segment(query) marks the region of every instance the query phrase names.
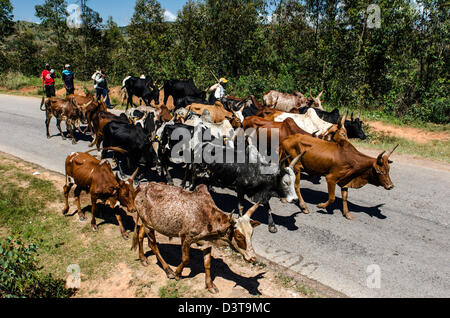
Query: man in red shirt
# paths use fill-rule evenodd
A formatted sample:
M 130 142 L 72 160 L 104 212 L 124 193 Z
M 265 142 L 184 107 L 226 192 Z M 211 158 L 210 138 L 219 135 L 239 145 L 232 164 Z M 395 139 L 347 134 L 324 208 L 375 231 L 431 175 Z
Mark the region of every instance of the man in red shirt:
M 46 64 L 41 77 L 43 85 L 43 88 L 45 88 L 45 92 L 47 97 L 50 97 L 55 96 L 55 85 L 54 87 L 55 82 L 54 77 L 55 79 L 55 74 L 51 72 L 49 64 Z

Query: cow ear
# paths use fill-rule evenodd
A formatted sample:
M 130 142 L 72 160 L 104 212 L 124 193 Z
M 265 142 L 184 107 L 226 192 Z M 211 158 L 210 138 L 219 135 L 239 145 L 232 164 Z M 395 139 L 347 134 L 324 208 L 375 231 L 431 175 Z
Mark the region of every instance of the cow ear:
M 251 220 L 250 223 L 253 228 L 256 228 L 257 226 L 261 225 L 261 222 L 253 220 Z

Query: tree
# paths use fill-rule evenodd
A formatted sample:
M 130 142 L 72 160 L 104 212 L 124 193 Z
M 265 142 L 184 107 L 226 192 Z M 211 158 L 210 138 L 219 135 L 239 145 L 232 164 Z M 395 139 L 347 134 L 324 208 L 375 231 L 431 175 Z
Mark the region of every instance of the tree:
M 12 34 L 14 30 L 13 13 L 12 15 L 13 10 L 13 7 L 10 1 L 11 0 L 0 0 L 0 40 L 2 41 L 8 36 Z

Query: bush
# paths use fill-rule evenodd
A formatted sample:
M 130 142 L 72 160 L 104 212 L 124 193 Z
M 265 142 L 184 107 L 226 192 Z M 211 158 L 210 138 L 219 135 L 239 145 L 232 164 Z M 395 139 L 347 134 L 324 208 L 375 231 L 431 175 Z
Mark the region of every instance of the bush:
M 0 298 L 66 298 L 71 296 L 76 292 L 71 289 L 66 289 L 64 280 L 54 278 L 51 274 L 44 274 L 39 271 L 35 256 L 37 249 L 36 245 L 32 244 L 26 246 L 19 240 L 14 240 L 10 237 L 0 242 Z

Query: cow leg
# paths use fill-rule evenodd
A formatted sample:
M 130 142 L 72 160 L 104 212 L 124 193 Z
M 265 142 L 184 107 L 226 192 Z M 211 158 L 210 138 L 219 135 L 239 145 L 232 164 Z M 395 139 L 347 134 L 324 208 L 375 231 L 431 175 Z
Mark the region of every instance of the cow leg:
M 268 214 L 268 228 L 270 233 L 274 233 L 274 234 L 278 232 L 277 228 L 273 220 L 273 218 L 271 208 L 269 202 L 268 202 L 264 204 L 264 208 L 265 208 Z
M 301 194 L 300 188 L 301 174 L 301 170 L 296 168 L 296 172 L 295 170 L 296 175 L 295 190 L 297 195 L 299 199 L 301 211 L 305 214 L 309 214 L 310 212 Z
M 119 225 L 120 230 L 122 237 L 126 240 L 130 239 L 129 238 L 128 234 L 125 228 L 124 228 L 120 212 L 121 212 L 121 209 L 117 207 L 115 209 L 115 216 L 117 221 Z
M 64 189 L 65 203 L 65 207 L 63 211 L 62 210 L 63 215 L 66 215 L 69 211 L 69 204 L 68 200 L 70 191 L 74 184 L 75 183 L 68 183 L 70 184 L 66 184 L 63 189 Z
M 74 195 L 76 200 L 77 206 L 77 211 L 80 221 L 85 221 L 86 219 L 85 215 L 82 210 L 81 208 L 81 204 L 80 200 L 81 192 L 82 192 L 81 188 L 77 186 L 74 191 Z
M 60 132 L 61 136 L 63 140 L 66 140 L 66 138 L 63 133 L 61 127 L 61 120 L 59 119 L 57 119 L 57 121 L 56 125 L 58 129 Z
M 92 197 L 92 194 L 91 197 L 92 211 L 91 209 L 92 214 L 91 227 L 94 232 L 98 230 L 98 228 L 96 224 L 95 213 L 97 208 L 96 204 L 97 200 L 97 198 Z
M 161 264 L 168 278 L 171 279 L 175 278 L 176 276 L 172 270 L 162 257 L 159 251 L 157 244 L 154 230 L 150 230 L 147 235 L 148 235 L 148 243 L 158 260 Z
M 138 237 L 139 251 L 139 258 L 141 262 L 142 265 L 146 267 L 149 265 L 146 257 L 145 257 L 143 245 L 143 241 L 145 237 L 145 229 L 144 225 L 143 225 L 139 227 Z
M 194 165 L 186 164 L 185 173 L 184 178 L 181 184 L 181 186 L 184 190 L 186 187 L 187 180 L 189 176 L 189 175 L 192 171 L 194 169 Z M 191 179 L 192 181 L 192 176 Z
M 67 121 L 66 124 L 67 129 L 69 132 L 72 139 L 72 144 L 77 144 L 77 142 L 75 138 L 75 130 L 72 122 L 71 121 Z
M 237 199 L 238 201 L 237 206 L 240 218 L 241 217 L 242 217 L 244 209 L 244 203 L 243 205 L 244 199 L 244 195 L 239 191 L 238 190 Z
M 348 205 L 348 200 L 347 202 L 348 196 L 348 188 L 342 188 L 341 193 L 342 193 L 343 207 L 343 213 L 346 218 L 350 220 L 352 220 L 354 219 L 353 215 L 349 212 Z
M 52 116 L 52 114 L 48 112 L 46 114 L 46 118 L 45 122 L 46 126 L 47 138 L 50 139 L 51 137 L 49 131 L 49 127 Z
M 203 254 L 205 273 L 205 279 L 206 289 L 207 289 L 213 294 L 215 294 L 219 292 L 218 288 L 216 287 L 212 281 L 210 269 L 211 265 L 211 246 L 203 250 Z
M 334 181 L 327 178 L 328 190 L 328 192 L 329 198 L 327 202 L 317 205 L 317 207 L 321 209 L 325 209 L 329 207 L 331 204 L 335 202 L 335 192 L 336 184 Z
M 190 254 L 190 247 L 192 243 L 191 239 L 184 236 L 181 239 L 182 256 L 182 260 L 180 264 L 177 268 L 175 272 L 175 277 L 176 281 L 181 279 L 181 275 L 184 267 L 189 263 L 190 257 L 189 252 Z

